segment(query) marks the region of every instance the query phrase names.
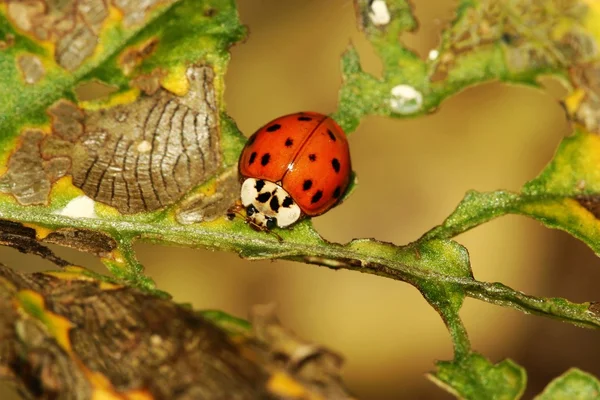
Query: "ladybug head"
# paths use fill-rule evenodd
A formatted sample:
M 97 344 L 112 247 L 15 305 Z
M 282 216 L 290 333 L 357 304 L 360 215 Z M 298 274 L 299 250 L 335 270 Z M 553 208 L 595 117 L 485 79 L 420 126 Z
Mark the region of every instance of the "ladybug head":
M 256 225 L 263 228 L 271 229 L 276 226 L 283 228 L 291 225 L 300 219 L 302 212 L 300 208 L 294 201 L 290 195 L 278 184 L 265 180 L 252 178 L 248 178 L 243 181 L 241 192 L 241 200 L 243 205 L 246 209 L 249 220 Z

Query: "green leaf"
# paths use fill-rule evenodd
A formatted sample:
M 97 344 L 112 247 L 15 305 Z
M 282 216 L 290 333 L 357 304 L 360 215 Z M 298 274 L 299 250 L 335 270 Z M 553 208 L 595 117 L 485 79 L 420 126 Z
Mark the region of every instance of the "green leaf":
M 0 8 L 0 37 L 7 48 L 0 52 L 0 82 L 4 95 L 0 100 L 0 164 L 10 172 L 4 175 L 0 191 L 14 194 L 21 204 L 48 204 L 50 213 L 56 211 L 81 193 L 64 182 L 53 183 L 62 176 L 74 173 L 64 170 L 75 163 L 77 151 L 77 131 L 83 110 L 77 110 L 75 104 L 58 100 L 62 98 L 75 101 L 79 85 L 97 82 L 111 89 L 111 96 L 99 100 L 78 102 L 87 110 L 86 123 L 90 115 L 122 104 L 127 113 L 136 111 L 137 105 L 127 106 L 145 97 L 140 91 L 155 91 L 161 86 L 175 95 L 185 95 L 191 85 L 185 71 L 193 64 L 208 65 L 214 75 L 210 84 L 214 89 L 221 119 L 221 166 L 225 168 L 234 164 L 245 139 L 224 113 L 223 94 L 223 78 L 229 57 L 228 48 L 245 36 L 245 29 L 239 23 L 234 1 L 183 1 L 151 1 L 138 6 L 127 3 L 118 8 L 99 1 L 98 6 L 87 9 L 48 5 L 48 13 L 40 14 L 26 5 Z M 76 18 L 73 38 L 69 30 L 61 31 L 61 25 Z M 25 150 L 12 159 L 14 170 L 6 162 L 17 147 Z M 41 181 L 35 186 L 25 186 L 28 181 Z M 156 88 L 148 88 L 154 76 Z M 37 153 L 37 147 L 42 147 L 42 158 Z M 95 126 L 86 126 L 87 131 L 93 130 Z M 59 133 L 58 125 L 65 131 Z M 2 201 L 12 201 L 9 196 Z M 51 131 L 50 137 L 43 136 Z
M 525 370 L 510 360 L 505 360 L 497 364 L 493 364 L 484 357 L 476 353 L 472 353 L 465 358 L 451 362 L 443 361 L 437 363 L 437 372 L 427 375 L 433 382 L 443 389 L 460 398 L 469 399 L 483 399 L 506 400 L 519 399 L 525 390 L 526 382 L 526 375 Z
M 578 238 L 590 246 L 596 253 L 600 255 L 600 223 L 597 219 L 600 215 L 600 171 L 597 167 L 600 163 L 600 138 L 596 135 L 578 127 L 573 135 L 564 139 L 552 161 L 537 178 L 527 183 L 519 194 L 502 191 L 487 193 L 469 192 L 451 215 L 439 226 L 425 234 L 420 240 L 427 240 L 452 237 L 499 216 L 507 214 L 520 214 L 534 218 L 549 227 L 563 230 Z
M 592 400 L 600 398 L 600 381 L 594 376 L 576 368 L 572 368 L 559 377 L 553 380 L 545 389 L 541 394 L 536 397 L 536 400 Z
M 16 17 L 29 23 L 50 24 L 50 17 L 38 19 L 21 8 L 10 14 L 10 8 L 0 8 L 0 39 L 10 37 L 12 42 L 0 54 L 0 85 L 3 89 L 3 95 L 0 101 L 0 117 L 1 147 L 5 158 L 10 147 L 5 145 L 18 134 L 22 126 L 40 125 L 47 122 L 46 108 L 60 98 L 75 99 L 74 90 L 78 84 L 93 79 L 98 79 L 112 85 L 117 85 L 121 90 L 127 88 L 128 80 L 123 79 L 123 71 L 118 65 L 118 57 L 130 46 L 134 46 L 151 37 L 158 37 L 158 45 L 153 55 L 135 69 L 136 74 L 159 67 L 171 71 L 184 63 L 205 58 L 223 70 L 228 59 L 227 47 L 244 37 L 244 28 L 239 24 L 233 1 L 204 0 L 200 8 L 196 1 L 187 0 L 175 2 L 171 1 L 151 7 L 129 10 L 131 16 L 134 12 L 145 17 L 142 23 L 127 23 L 127 14 L 112 7 L 99 16 L 95 15 L 100 25 L 97 33 L 89 33 L 91 39 L 96 38 L 101 45 L 94 45 L 96 40 L 91 40 L 78 50 L 83 53 L 93 52 L 79 61 L 77 54 L 70 57 L 70 51 L 60 51 L 60 39 L 67 41 L 68 34 L 59 35 L 55 41 L 40 41 L 28 31 L 16 29 L 12 22 Z M 31 84 L 26 83 L 24 73 L 19 67 L 18 58 L 25 55 L 37 57 L 44 71 L 39 81 Z M 65 21 L 72 17 L 71 13 L 63 10 Z M 45 26 L 49 33 L 51 27 Z

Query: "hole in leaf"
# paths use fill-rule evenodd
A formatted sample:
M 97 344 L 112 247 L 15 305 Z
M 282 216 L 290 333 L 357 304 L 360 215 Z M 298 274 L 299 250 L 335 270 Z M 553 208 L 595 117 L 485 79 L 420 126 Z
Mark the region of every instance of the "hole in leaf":
M 89 101 L 102 99 L 108 97 L 119 89 L 116 87 L 97 80 L 93 80 L 79 84 L 75 90 L 76 96 L 79 101 Z

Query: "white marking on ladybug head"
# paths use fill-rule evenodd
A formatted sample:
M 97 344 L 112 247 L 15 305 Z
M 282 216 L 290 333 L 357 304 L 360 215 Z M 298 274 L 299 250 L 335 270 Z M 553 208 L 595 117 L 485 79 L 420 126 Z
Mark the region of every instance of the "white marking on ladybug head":
M 259 226 L 271 228 L 270 224 L 283 228 L 292 224 L 298 220 L 302 213 L 299 207 L 285 190 L 279 185 L 269 181 L 252 178 L 248 178 L 242 183 L 241 194 L 241 200 L 251 221 Z

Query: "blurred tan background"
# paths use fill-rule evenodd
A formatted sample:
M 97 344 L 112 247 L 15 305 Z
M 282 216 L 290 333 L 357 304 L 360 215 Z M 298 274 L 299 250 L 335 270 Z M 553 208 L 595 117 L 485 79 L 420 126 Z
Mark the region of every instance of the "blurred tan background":
M 469 188 L 484 191 L 499 189 L 517 190 L 523 183 L 538 174 L 569 129 L 557 99 L 563 91 L 551 81 L 547 92 L 492 83 L 469 89 L 444 103 L 436 115 L 403 121 L 368 117 L 350 138 L 354 167 L 360 179 L 359 189 L 343 205 L 313 221 L 326 240 L 344 242 L 356 237 L 372 237 L 400 244 L 410 242 L 446 218 Z M 176 301 L 192 303 L 196 308 L 217 308 L 245 318 L 251 305 L 276 301 L 282 322 L 304 337 L 325 344 L 346 356 L 345 378 L 352 391 L 361 399 L 450 399 L 423 376 L 434 368 L 434 361 L 452 358 L 451 341 L 441 320 L 415 289 L 402 283 L 355 272 L 339 271 L 288 262 L 247 262 L 230 253 L 139 245 L 139 257 L 160 288 L 173 294 Z M 306 109 L 328 113 L 335 110 L 340 77 L 339 57 L 351 40 L 359 49 L 365 69 L 379 75 L 381 67 L 368 42 L 357 30 L 351 0 L 239 0 L 240 19 L 251 28 L 248 41 L 233 48 L 225 95 L 229 112 L 247 136 L 271 118 Z M 599 299 L 600 262 L 588 248 L 562 232 L 546 230 L 539 223 L 522 217 L 507 216 L 480 227 L 457 238 L 470 250 L 474 274 L 480 280 L 501 282 L 528 293 L 541 296 L 565 296 L 577 302 Z M 462 315 L 475 348 L 496 362 L 509 357 L 528 369 L 529 384 L 525 399 L 540 391 L 547 382 L 573 365 L 600 376 L 600 335 L 596 332 L 467 299 Z M 452 17 L 453 1 L 414 1 L 420 30 L 401 39 L 423 57 L 437 44 L 439 32 Z M 51 265 L 2 247 L 0 259 L 9 265 L 29 270 L 47 268 Z M 59 253 L 72 261 L 102 269 L 97 260 L 60 248 Z M 374 193 L 379 194 L 376 207 L 370 202 Z

